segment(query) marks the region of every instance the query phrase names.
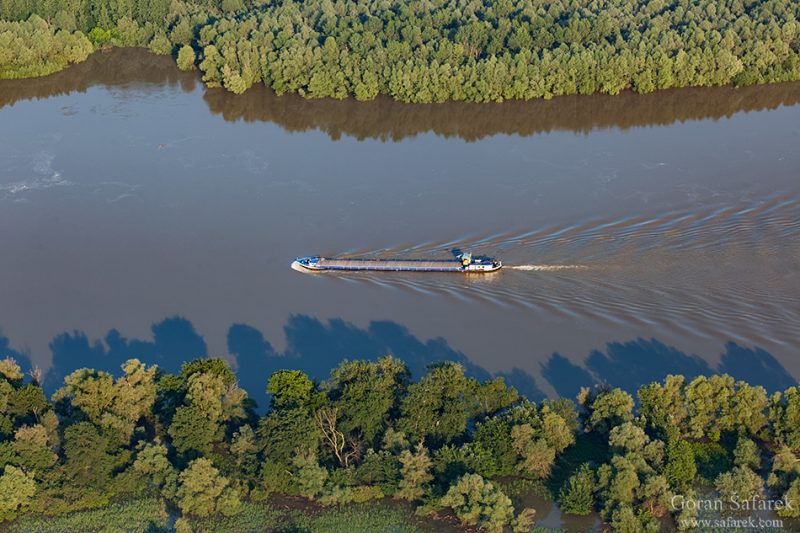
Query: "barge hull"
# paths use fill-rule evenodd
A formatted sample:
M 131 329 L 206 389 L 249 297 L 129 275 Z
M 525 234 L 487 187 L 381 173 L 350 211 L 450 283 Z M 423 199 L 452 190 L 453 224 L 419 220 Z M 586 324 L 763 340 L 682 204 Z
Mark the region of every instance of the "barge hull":
M 500 269 L 500 265 L 481 264 L 480 268 L 472 265 L 466 266 L 459 261 L 447 260 L 386 260 L 313 258 L 313 260 L 303 259 L 294 262 L 291 267 L 297 270 L 303 269 L 307 271 L 394 271 L 417 272 L 489 272 Z

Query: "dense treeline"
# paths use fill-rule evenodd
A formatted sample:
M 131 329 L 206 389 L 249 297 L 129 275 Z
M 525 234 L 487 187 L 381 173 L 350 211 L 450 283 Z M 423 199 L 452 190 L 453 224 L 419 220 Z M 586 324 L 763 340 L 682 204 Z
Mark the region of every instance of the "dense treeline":
M 204 79 L 238 93 L 260 79 L 280 93 L 290 91 L 317 97 L 343 97 L 349 94 L 367 100 L 382 92 L 402 101 L 423 102 L 451 100 L 481 101 L 546 97 L 562 94 L 603 92 L 615 94 L 630 86 L 641 93 L 674 86 L 739 84 L 798 79 L 797 19 L 800 12 L 798 2 L 680 1 L 558 1 L 542 3 L 527 0 L 424 2 L 367 2 L 320 0 L 276 3 L 255 14 L 219 22 L 199 32 L 198 47 L 202 48 Z
M 186 2 L 161 0 L 75 0 L 67 6 L 47 0 L 0 0 L 0 18 L 20 21 L 37 14 L 61 31 L 83 31 L 96 46 L 111 44 L 147 46 L 158 53 L 175 53 L 182 69 L 201 68 L 205 82 L 238 93 L 261 81 L 279 93 L 295 92 L 304 96 L 343 98 L 350 95 L 365 101 L 383 93 L 401 101 L 428 102 L 451 100 L 486 101 L 548 97 L 562 94 L 617 93 L 629 87 L 641 93 L 671 87 L 749 84 L 800 79 L 800 3 L 789 0 L 694 0 L 600 0 L 536 2 L 529 0 L 456 0 L 444 1 L 278 0 L 271 2 L 235 0 Z
M 546 488 L 558 499 L 563 512 L 582 515 L 595 511 L 617 531 L 658 531 L 664 519 L 684 528 L 694 511 L 675 507 L 675 497 L 690 498 L 698 488 L 711 487 L 725 498 L 773 497 L 796 504 L 777 512 L 784 517 L 800 515 L 800 390 L 796 386 L 769 398 L 765 390 L 720 374 L 687 382 L 679 375 L 640 388 L 637 407 L 632 396 L 619 389 L 583 389 L 576 404 L 566 398 L 532 404 L 498 378 L 481 383 L 465 376 L 462 366 L 439 362 L 415 382 L 402 362 L 388 356 L 377 361 L 345 361 L 321 384 L 298 371 L 282 370 L 269 377 L 270 410 L 261 418 L 223 359 L 204 359 L 185 364 L 177 376 L 132 360 L 123 365 L 121 378 L 85 368 L 71 373 L 49 401 L 34 377 L 26 378 L 11 358 L 0 362 L 0 522 L 27 514 L 53 515 L 106 506 L 114 500 L 158 498 L 182 514 L 175 527 L 183 532 L 203 527 L 204 521 L 238 514 L 245 502 L 262 502 L 275 493 L 301 496 L 328 505 L 392 498 L 413 502 L 420 514 L 449 511 L 464 523 L 496 532 L 509 525 L 516 531 L 530 531 L 535 520 L 535 509 L 517 509 L 503 489 L 509 478 L 522 478 Z
M 57 31 L 40 18 L 35 16 L 23 22 L 7 22 L 0 20 L 0 78 L 20 78 L 44 75 L 60 70 L 70 64 L 84 61 L 94 50 L 92 45 L 86 37 L 79 32 L 71 32 L 64 30 Z
M 627 93 L 615 96 L 602 95 L 565 97 L 554 100 L 517 101 L 483 104 L 452 102 L 441 104 L 406 104 L 382 97 L 369 102 L 325 99 L 310 100 L 289 94 L 278 96 L 262 85 L 255 86 L 241 96 L 222 90 L 205 91 L 203 98 L 210 112 L 221 115 L 225 121 L 272 122 L 289 131 L 320 130 L 336 140 L 346 134 L 358 139 L 374 138 L 400 140 L 428 132 L 447 137 L 456 137 L 471 141 L 497 134 L 531 135 L 565 129 L 583 133 L 610 127 L 625 129 L 644 126 L 665 125 L 689 120 L 718 119 L 738 113 L 800 104 L 800 82 L 764 86 L 673 89 L 645 95 Z M 179 84 L 184 91 L 192 91 L 198 82 L 193 74 L 175 71 L 173 59 L 166 56 L 156 57 L 140 48 L 121 48 L 102 54 L 95 54 L 81 64 L 45 78 L 7 82 L 0 87 L 0 109 L 22 101 L 86 91 L 89 87 L 100 85 L 111 88 L 135 83 L 156 86 Z

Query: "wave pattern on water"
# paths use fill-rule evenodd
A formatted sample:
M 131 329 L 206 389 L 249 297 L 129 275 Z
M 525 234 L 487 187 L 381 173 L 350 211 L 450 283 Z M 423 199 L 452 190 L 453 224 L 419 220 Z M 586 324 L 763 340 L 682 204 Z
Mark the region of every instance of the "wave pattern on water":
M 627 217 L 614 220 L 599 219 L 560 226 L 478 236 L 474 235 L 440 242 L 357 252 L 362 257 L 443 257 L 459 248 L 502 258 L 508 267 L 497 274 L 478 276 L 379 274 L 365 273 L 347 277 L 349 282 L 363 283 L 462 300 L 482 301 L 498 306 L 524 309 L 581 320 L 654 327 L 705 338 L 725 337 L 735 340 L 790 345 L 800 341 L 800 197 L 778 196 L 760 202 L 667 213 L 654 217 Z

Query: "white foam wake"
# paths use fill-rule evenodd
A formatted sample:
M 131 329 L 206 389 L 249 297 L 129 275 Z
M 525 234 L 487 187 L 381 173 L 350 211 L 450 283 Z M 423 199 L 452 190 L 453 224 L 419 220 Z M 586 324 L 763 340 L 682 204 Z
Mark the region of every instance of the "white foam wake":
M 589 268 L 584 265 L 517 265 L 506 267 L 514 270 L 531 271 L 551 271 L 574 270 L 585 270 Z

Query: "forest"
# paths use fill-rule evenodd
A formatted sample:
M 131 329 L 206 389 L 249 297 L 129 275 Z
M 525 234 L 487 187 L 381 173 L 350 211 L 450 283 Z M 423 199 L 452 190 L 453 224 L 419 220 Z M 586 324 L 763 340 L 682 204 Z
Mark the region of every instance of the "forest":
M 144 507 L 161 509 L 156 515 L 177 517 L 175 531 L 246 531 L 256 520 L 263 529 L 263 513 L 275 498 L 290 497 L 323 508 L 402 501 L 420 517 L 443 517 L 487 531 L 533 531 L 537 509 L 519 505 L 519 492 L 539 491 L 568 515 L 596 515 L 615 531 L 632 532 L 689 529 L 699 510 L 675 503 L 713 492 L 724 500 L 786 502 L 775 511 L 787 520 L 800 514 L 800 387 L 772 394 L 726 375 L 701 376 L 689 381 L 677 375 L 640 387 L 636 396 L 606 386 L 582 390 L 575 401 L 563 397 L 532 404 L 499 377 L 481 382 L 466 376 L 462 365 L 446 362 L 433 364 L 415 381 L 402 361 L 389 356 L 373 361 L 344 361 L 321 383 L 296 370 L 281 370 L 264 379 L 270 406 L 262 416 L 224 359 L 208 358 L 185 363 L 177 375 L 129 359 L 117 376 L 85 368 L 71 373 L 49 400 L 43 393 L 37 371 L 26 377 L 13 359 L 0 360 L 0 525 L 13 531 L 47 531 L 48 520 L 74 517 L 93 509 L 101 514 L 129 502 L 134 511 L 112 515 L 114 527 L 132 530 Z
M 567 94 L 618 93 L 627 89 L 642 93 L 673 87 L 734 85 L 740 86 L 800 79 L 800 3 L 792 0 L 430 0 L 409 2 L 397 0 L 89 0 L 0 0 L 0 78 L 44 75 L 85 59 L 91 51 L 113 46 L 146 47 L 157 54 L 172 54 L 182 70 L 200 69 L 204 83 L 240 94 L 256 83 L 263 83 L 279 94 L 291 92 L 305 97 L 370 100 L 381 94 L 405 102 L 529 100 Z

